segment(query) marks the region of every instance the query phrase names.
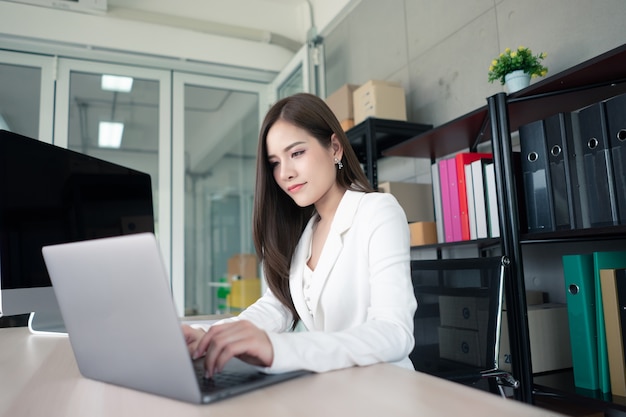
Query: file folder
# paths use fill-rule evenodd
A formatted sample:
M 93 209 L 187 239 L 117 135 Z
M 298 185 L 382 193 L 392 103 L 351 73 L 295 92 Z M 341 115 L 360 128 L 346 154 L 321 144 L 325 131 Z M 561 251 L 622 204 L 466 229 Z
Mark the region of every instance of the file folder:
M 493 238 L 500 237 L 499 211 L 498 206 L 495 173 L 495 167 L 494 162 L 489 162 L 484 165 L 484 175 L 486 195 L 487 216 L 488 220 L 489 236 Z
M 454 242 L 454 235 L 452 227 L 452 213 L 450 197 L 448 164 L 452 159 L 446 158 L 448 159 L 443 159 L 437 162 L 439 171 L 439 180 L 441 191 L 441 199 L 444 236 L 445 242 Z
M 609 226 L 618 224 L 616 193 L 614 183 L 614 171 L 609 151 L 606 115 L 604 102 L 599 102 L 578 111 L 578 126 L 583 156 L 583 168 L 587 196 L 589 223 L 591 227 Z
M 619 297 L 617 287 L 617 280 L 623 280 L 626 278 L 623 274 L 626 270 L 622 269 L 600 269 L 600 275 L 607 346 L 611 394 L 626 397 L 626 365 L 624 356 L 623 333 L 623 329 L 620 317 L 620 308 Z M 626 297 L 626 293 L 623 293 L 622 298 Z
M 457 187 L 459 195 L 459 219 L 461 235 L 459 240 L 471 240 L 468 199 L 466 181 L 465 166 L 476 160 L 487 158 L 492 158 L 492 153 L 463 152 L 455 155 L 457 183 Z
M 437 162 L 431 164 L 432 187 L 433 193 L 433 202 L 436 226 L 437 238 L 437 242 L 441 243 L 445 242 L 445 238 L 443 226 L 444 218 L 443 220 L 442 204 L 442 200 L 440 180 L 439 169 Z
M 622 339 L 622 347 L 626 349 L 626 279 L 626 269 L 621 268 L 615 270 L 615 284 L 617 296 L 619 318 L 621 330 L 620 335 Z M 624 358 L 626 363 L 626 352 L 623 352 Z
M 547 152 L 551 181 L 550 186 L 554 209 L 554 222 L 556 230 L 564 230 L 582 228 L 581 211 L 581 201 L 578 191 L 578 178 L 576 167 L 576 153 L 574 147 L 574 135 L 571 113 L 559 113 L 545 119 L 545 129 L 547 144 Z
M 551 173 L 549 169 L 546 134 L 543 119 L 519 127 L 522 173 L 522 178 L 524 190 L 527 218 L 527 228 L 529 233 L 551 231 L 555 230 L 554 202 L 549 191 L 551 180 Z
M 607 126 L 610 150 L 610 153 L 614 176 L 614 182 L 616 190 L 616 199 L 619 224 L 626 224 L 626 93 L 606 100 L 605 104 L 607 119 Z
M 485 165 L 488 163 L 492 163 L 493 159 L 481 159 L 471 163 L 472 179 L 474 191 L 474 199 L 476 222 L 476 236 L 478 239 L 490 237 L 489 236 L 487 202 L 485 178 L 484 174 L 485 170 Z
M 460 203 L 459 198 L 459 188 L 457 166 L 454 158 L 450 158 L 447 163 L 448 173 L 448 182 L 450 197 L 451 221 L 453 237 L 453 241 L 462 241 L 461 228 Z
M 609 269 L 626 268 L 626 251 L 603 251 L 603 252 L 593 252 L 594 271 L 596 318 L 597 336 L 598 374 L 599 388 L 602 393 L 607 393 L 611 392 L 606 334 L 603 305 L 600 272 L 603 269 Z
M 562 256 L 566 299 L 567 306 L 574 379 L 575 387 L 594 391 L 599 389 L 597 361 L 596 324 L 595 291 L 593 268 L 593 254 L 572 254 Z

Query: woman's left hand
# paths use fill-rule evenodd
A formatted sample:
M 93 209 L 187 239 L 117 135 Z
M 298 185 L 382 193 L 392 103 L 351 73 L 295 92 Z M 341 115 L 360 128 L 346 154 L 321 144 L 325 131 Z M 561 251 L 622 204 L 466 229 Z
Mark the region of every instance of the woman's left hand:
M 271 365 L 273 361 L 273 348 L 267 333 L 245 319 L 211 326 L 199 342 L 192 357 L 197 358 L 205 355 L 205 367 L 208 378 L 222 370 L 228 360 L 235 357 L 253 365 L 266 367 Z

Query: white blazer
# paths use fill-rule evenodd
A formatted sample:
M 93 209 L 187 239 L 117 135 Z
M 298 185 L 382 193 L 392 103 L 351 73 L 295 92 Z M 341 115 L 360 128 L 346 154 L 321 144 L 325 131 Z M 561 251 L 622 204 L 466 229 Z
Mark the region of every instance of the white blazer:
M 304 301 L 303 276 L 312 237 L 313 218 L 306 227 L 293 256 L 290 272 L 290 288 L 295 307 L 306 331 L 289 332 L 293 317 L 269 290 L 237 318 L 247 319 L 268 332 L 274 351 L 274 362 L 266 371 L 275 372 L 303 369 L 320 372 L 353 366 L 360 366 L 383 362 L 391 362 L 406 368 L 414 369 L 408 355 L 414 346 L 413 319 L 417 306 L 411 280 L 409 231 L 405 214 L 396 199 L 390 194 L 347 191 L 340 202 L 311 281 L 310 299 L 311 312 Z

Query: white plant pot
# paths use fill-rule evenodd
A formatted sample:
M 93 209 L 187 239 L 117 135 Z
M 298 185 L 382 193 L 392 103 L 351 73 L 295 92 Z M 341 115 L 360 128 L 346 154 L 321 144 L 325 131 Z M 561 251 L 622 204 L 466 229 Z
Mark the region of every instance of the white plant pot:
M 522 70 L 517 70 L 505 75 L 505 84 L 507 89 L 509 93 L 514 93 L 526 87 L 530 84 L 530 75 L 526 73 Z

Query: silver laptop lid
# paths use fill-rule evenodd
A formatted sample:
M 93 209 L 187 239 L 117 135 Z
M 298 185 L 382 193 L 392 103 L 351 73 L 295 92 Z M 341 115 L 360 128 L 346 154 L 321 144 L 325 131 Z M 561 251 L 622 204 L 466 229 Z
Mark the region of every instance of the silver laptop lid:
M 202 400 L 198 384 L 182 333 L 171 295 L 169 281 L 154 234 L 144 233 L 43 247 L 42 251 L 81 374 L 85 377 L 199 404 Z

